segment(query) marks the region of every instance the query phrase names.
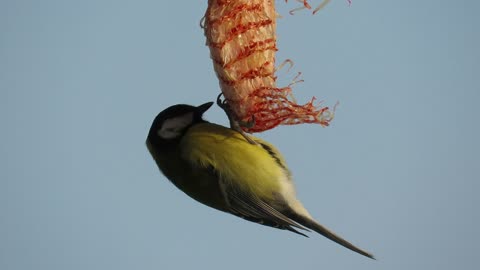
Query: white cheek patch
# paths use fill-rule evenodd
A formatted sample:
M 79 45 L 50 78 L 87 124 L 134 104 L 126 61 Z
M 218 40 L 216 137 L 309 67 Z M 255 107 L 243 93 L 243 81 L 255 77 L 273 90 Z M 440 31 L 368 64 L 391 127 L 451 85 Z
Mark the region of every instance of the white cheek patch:
M 181 133 L 183 129 L 184 129 L 188 126 L 193 122 L 193 112 L 191 112 L 178 117 L 168 119 L 163 123 L 162 128 L 158 130 L 157 134 L 162 138 L 166 139 L 170 139 L 178 137 Z

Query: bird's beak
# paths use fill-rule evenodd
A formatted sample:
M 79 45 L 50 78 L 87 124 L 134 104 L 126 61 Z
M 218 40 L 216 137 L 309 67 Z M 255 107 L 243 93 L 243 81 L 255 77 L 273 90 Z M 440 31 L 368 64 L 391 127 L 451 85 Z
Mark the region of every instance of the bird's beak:
M 197 112 L 198 114 L 203 115 L 203 113 L 204 113 L 212 106 L 214 102 L 208 102 L 206 103 L 201 105 L 197 107 L 196 106 Z

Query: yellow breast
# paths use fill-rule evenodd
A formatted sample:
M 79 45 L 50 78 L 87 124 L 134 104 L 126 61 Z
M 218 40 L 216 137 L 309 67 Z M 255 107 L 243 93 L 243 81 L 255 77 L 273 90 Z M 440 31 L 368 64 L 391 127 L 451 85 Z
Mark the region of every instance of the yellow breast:
M 283 158 L 275 147 L 260 139 L 253 137 L 260 145 L 254 145 L 247 142 L 243 136 L 237 132 L 225 127 L 219 125 L 208 123 L 202 123 L 191 127 L 182 140 L 180 146 L 183 158 L 193 163 L 203 167 L 213 167 L 220 175 L 224 181 L 232 181 L 241 188 L 250 190 L 258 196 L 266 198 L 271 198 L 274 193 L 282 189 L 278 187 L 286 180 L 289 181 L 290 176 Z

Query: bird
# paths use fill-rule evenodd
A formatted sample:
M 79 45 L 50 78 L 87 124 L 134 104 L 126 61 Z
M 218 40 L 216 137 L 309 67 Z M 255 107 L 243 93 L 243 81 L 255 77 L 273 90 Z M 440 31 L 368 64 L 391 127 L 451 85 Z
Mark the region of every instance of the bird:
M 173 105 L 160 112 L 154 119 L 147 136 L 146 145 L 158 168 L 176 187 L 195 200 L 210 207 L 262 225 L 289 231 L 308 237 L 305 233 L 312 230 L 345 247 L 369 258 L 375 259 L 372 254 L 352 244 L 317 222 L 297 198 L 291 173 L 287 166 L 284 158 L 274 145 L 251 135 L 245 136 L 236 130 L 204 120 L 203 115 L 214 103 L 208 102 L 198 106 L 183 104 Z M 250 138 L 254 143 L 249 142 Z

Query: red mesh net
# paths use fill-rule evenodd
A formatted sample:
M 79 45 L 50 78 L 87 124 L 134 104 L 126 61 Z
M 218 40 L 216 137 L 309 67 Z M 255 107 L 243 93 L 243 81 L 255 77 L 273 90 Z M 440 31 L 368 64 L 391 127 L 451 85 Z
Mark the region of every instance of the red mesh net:
M 254 126 L 242 127 L 246 132 L 259 132 L 274 128 L 279 125 L 289 125 L 305 123 L 316 123 L 327 126 L 333 117 L 333 112 L 326 107 L 318 107 L 313 104 L 315 98 L 306 104 L 302 105 L 297 104 L 291 97 L 291 85 L 284 87 L 277 87 L 275 74 L 276 30 L 276 14 L 273 0 L 209 0 L 204 23 L 205 33 L 216 73 L 219 79 L 222 92 L 232 111 L 234 117 L 237 121 L 248 122 L 254 119 Z M 311 8 L 305 0 L 301 0 L 304 8 Z M 329 0 L 325 0 L 320 6 L 326 4 Z

